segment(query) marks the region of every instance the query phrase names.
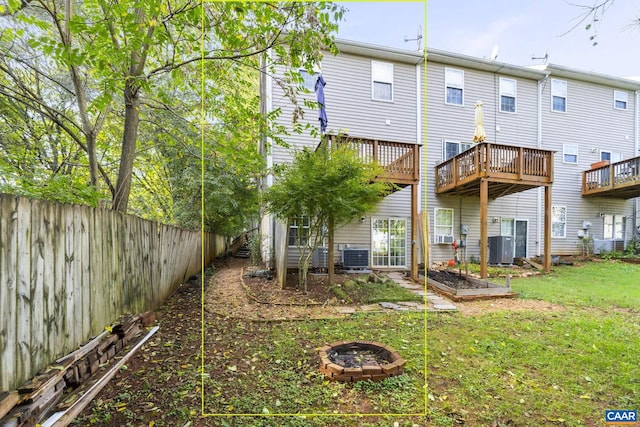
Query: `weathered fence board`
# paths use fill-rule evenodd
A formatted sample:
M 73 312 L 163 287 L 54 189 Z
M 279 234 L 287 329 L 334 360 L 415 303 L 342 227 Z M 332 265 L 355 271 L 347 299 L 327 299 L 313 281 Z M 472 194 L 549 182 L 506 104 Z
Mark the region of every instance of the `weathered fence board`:
M 31 358 L 31 276 L 31 206 L 28 200 L 22 199 L 18 199 L 17 214 L 17 245 L 16 250 L 18 254 L 17 263 L 17 296 L 18 302 L 16 312 L 17 341 L 18 349 L 16 355 L 16 374 L 27 379 L 28 373 L 32 373 Z
M 224 237 L 159 224 L 105 209 L 40 201 L 0 194 L 0 391 L 10 390 L 32 377 L 41 369 L 98 334 L 122 314 L 155 310 L 187 277 L 200 271 L 202 258 L 208 263 L 226 251 L 228 242 Z
M 9 319 L 0 323 L 0 390 L 8 390 L 13 381 L 12 373 L 16 372 L 16 359 L 18 355 L 16 319 L 17 301 L 16 269 L 17 261 L 17 236 L 15 223 L 17 219 L 17 201 L 13 196 L 0 199 L 0 247 L 0 319 Z

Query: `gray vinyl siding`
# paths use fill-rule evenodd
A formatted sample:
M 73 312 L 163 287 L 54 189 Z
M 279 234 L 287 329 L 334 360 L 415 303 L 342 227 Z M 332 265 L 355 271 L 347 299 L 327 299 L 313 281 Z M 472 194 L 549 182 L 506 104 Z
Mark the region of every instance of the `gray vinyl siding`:
M 613 108 L 613 91 L 622 89 L 552 75 L 551 77 L 567 81 L 567 112 L 551 112 L 551 88 L 550 82 L 543 83 L 542 98 L 542 119 L 544 124 L 542 134 L 543 149 L 557 150 L 554 161 L 554 183 L 552 189 L 553 205 L 567 207 L 566 238 L 552 238 L 552 254 L 572 254 L 578 252 L 580 241 L 577 233 L 583 229 L 583 222 L 588 221 L 593 225 L 589 231 L 594 238 L 599 239 L 603 237 L 603 220 L 600 214 L 627 215 L 627 238 L 631 237 L 630 230 L 633 211 L 633 200 L 629 200 L 595 197 L 584 198 L 581 194 L 582 172 L 591 168 L 589 164 L 600 161 L 600 149 L 622 153 L 624 159 L 635 157 L 634 122 L 635 112 L 634 92 L 628 91 L 628 103 L 627 110 L 618 110 Z M 573 144 L 578 146 L 578 164 L 568 164 L 563 162 L 563 144 Z
M 324 92 L 328 122 L 327 133 L 346 133 L 351 136 L 409 143 L 417 143 L 416 104 L 418 94 L 416 90 L 416 64 L 393 63 L 393 101 L 383 101 L 373 100 L 371 94 L 371 58 L 348 54 L 340 54 L 336 56 L 325 55 L 322 64 L 322 74 L 326 84 Z M 274 109 L 280 108 L 282 112 L 278 120 L 280 124 L 290 127 L 294 110 L 289 100 L 284 95 L 280 86 L 272 80 Z M 301 135 L 286 136 L 287 142 L 293 147 L 316 146 L 320 140 L 311 137 L 308 130 Z M 287 162 L 292 158 L 288 149 L 276 146 L 273 150 L 274 163 Z M 318 111 L 303 107 L 305 117 L 299 121 L 303 124 L 318 125 Z M 300 101 L 305 98 L 315 102 L 315 93 L 298 95 Z M 381 58 L 374 60 L 385 62 Z
M 423 162 L 424 178 L 421 185 L 426 186 L 426 211 L 428 215 L 432 262 L 442 262 L 453 258 L 453 250 L 450 244 L 433 244 L 434 226 L 434 208 L 449 208 L 454 210 L 454 237 L 457 242 L 461 242 L 460 224 L 467 224 L 470 229 L 467 237 L 466 256 L 480 258 L 480 236 L 479 197 L 435 196 L 434 175 L 435 165 L 444 160 L 443 141 L 447 140 L 472 143 L 475 126 L 475 103 L 480 99 L 483 103 L 485 129 L 488 142 L 537 147 L 537 81 L 507 74 L 494 73 L 435 62 L 427 62 L 427 152 Z M 500 219 L 505 218 L 528 220 L 527 252 L 530 257 L 536 254 L 538 229 L 541 225 L 537 216 L 538 191 L 534 189 L 489 201 L 488 210 L 489 222 L 488 226 L 489 236 L 500 235 Z M 464 70 L 464 106 L 445 104 L 445 67 Z M 500 112 L 499 85 L 500 76 L 517 80 L 516 113 Z M 493 217 L 498 218 L 497 222 L 492 222 Z M 458 254 L 464 255 L 461 249 Z
M 416 89 L 416 63 L 393 62 L 393 101 L 384 101 L 372 100 L 371 79 L 371 57 L 342 53 L 337 56 L 326 55 L 322 62 L 322 75 L 326 82 L 325 91 L 325 99 L 328 122 L 327 133 L 346 133 L 351 136 L 417 144 L 417 97 L 421 96 Z M 336 231 L 335 244 L 347 244 L 353 247 L 369 249 L 371 255 L 371 217 L 405 218 L 407 222 L 407 267 L 410 259 L 410 239 L 411 197 L 410 186 L 386 197 L 380 204 L 377 210 L 366 217 L 364 224 L 358 220 Z M 316 147 L 320 138 L 312 138 L 308 130 L 299 135 L 290 135 L 285 138 L 290 147 L 273 146 L 272 155 L 274 164 L 290 162 L 292 157 L 292 151 L 305 146 Z M 272 79 L 272 109 L 282 109 L 277 122 L 290 128 L 294 108 L 284 95 L 281 88 Z M 317 110 L 304 108 L 304 118 L 300 120 L 301 124 L 318 125 Z M 299 252 L 296 247 L 289 247 L 287 258 L 288 269 L 297 267 Z M 301 106 L 303 97 L 315 102 L 315 92 L 298 96 Z M 386 59 L 375 58 L 375 61 L 392 62 Z M 340 255 L 336 250 L 336 262 Z

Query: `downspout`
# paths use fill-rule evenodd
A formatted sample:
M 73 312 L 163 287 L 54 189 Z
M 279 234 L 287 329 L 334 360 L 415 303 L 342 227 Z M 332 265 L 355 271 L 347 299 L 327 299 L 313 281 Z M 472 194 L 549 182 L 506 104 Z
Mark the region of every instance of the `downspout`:
M 537 148 L 541 150 L 543 145 L 542 134 L 542 95 L 543 87 L 548 77 L 548 73 L 540 80 L 538 80 L 537 103 Z M 536 211 L 537 221 L 536 252 L 537 256 L 541 256 L 542 228 L 542 218 L 543 188 L 538 186 L 537 193 L 537 198 Z
M 417 209 L 415 221 L 412 221 L 412 227 L 416 227 L 416 230 L 412 232 L 416 239 L 411 242 L 412 248 L 412 255 L 415 254 L 417 258 L 416 262 L 412 261 L 412 267 L 420 261 L 420 255 L 422 255 L 423 264 L 426 258 L 423 249 L 417 245 L 422 239 L 418 234 L 419 226 L 418 228 L 419 215 L 422 205 L 422 191 L 420 191 L 421 186 L 424 185 L 422 178 L 423 170 L 422 160 L 420 157 L 417 162 L 413 162 L 419 166 L 419 171 L 417 189 L 413 194 L 417 194 Z M 421 66 L 419 61 L 416 65 L 416 138 L 416 144 L 421 143 L 422 133 L 422 116 L 421 112 L 423 91 L 421 89 Z M 419 156 L 421 151 L 418 149 L 415 153 Z M 416 250 L 413 250 L 414 246 Z M 424 247 L 424 242 L 422 246 Z
M 640 124 L 640 114 L 639 110 L 640 106 L 640 91 L 636 90 L 634 93 L 635 100 L 634 131 L 634 136 L 635 148 L 634 157 L 640 156 L 640 140 L 639 136 Z M 638 228 L 637 219 L 638 221 L 638 211 L 640 202 L 640 198 L 636 197 L 634 205 L 632 221 L 632 235 L 634 240 L 640 239 L 640 231 Z
M 272 53 L 270 49 L 261 57 L 261 62 L 260 93 L 262 97 L 261 104 L 261 108 L 265 122 L 269 114 L 273 110 L 272 99 L 272 77 L 267 71 L 268 69 L 267 64 L 270 60 Z M 259 150 L 266 160 L 267 173 L 261 185 L 262 192 L 271 187 L 273 183 L 273 176 L 271 172 L 273 165 L 271 142 L 267 136 L 261 137 Z M 262 251 L 264 260 L 267 266 L 271 265 L 273 261 L 271 258 L 276 246 L 275 237 L 275 222 L 272 215 L 268 215 L 266 227 L 261 229 L 262 232 L 268 233 L 266 237 L 266 249 L 263 245 Z
M 420 143 L 422 136 L 422 126 L 421 119 L 422 121 L 421 107 L 422 109 L 421 97 L 423 96 L 423 92 L 421 89 L 421 66 L 419 62 L 416 65 L 416 127 L 416 143 Z M 418 193 L 418 207 L 422 206 L 422 193 L 420 190 Z M 423 167 L 420 164 L 420 170 L 419 181 L 422 185 L 422 171 Z

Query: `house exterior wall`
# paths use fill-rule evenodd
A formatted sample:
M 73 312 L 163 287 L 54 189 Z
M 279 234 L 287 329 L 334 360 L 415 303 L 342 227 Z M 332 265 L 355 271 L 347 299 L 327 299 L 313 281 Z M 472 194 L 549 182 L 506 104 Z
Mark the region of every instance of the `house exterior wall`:
M 465 241 L 466 258 L 480 258 L 480 197 L 435 196 L 434 167 L 445 159 L 444 140 L 472 144 L 476 101 L 483 101 L 486 142 L 554 150 L 554 182 L 552 186 L 552 206 L 567 208 L 566 236 L 551 238 L 552 255 L 580 253 L 584 223 L 590 223 L 588 234 L 598 240 L 604 236 L 604 215 L 625 216 L 625 241 L 633 238 L 637 201 L 597 197 L 581 197 L 582 173 L 598 160 L 603 149 L 624 159 L 636 156 L 640 139 L 638 101 L 639 82 L 555 66 L 525 67 L 494 62 L 443 51 L 429 50 L 425 71 L 420 54 L 343 41 L 338 44 L 342 52 L 336 57 L 327 55 L 320 66 L 326 83 L 325 92 L 329 133 L 347 133 L 351 136 L 422 144 L 419 211 L 424 211 L 428 225 L 431 262 L 441 262 L 453 258 L 452 244 L 434 244 L 434 211 L 440 208 L 453 209 L 453 232 L 456 242 Z M 541 256 L 544 248 L 544 189 L 540 187 L 491 200 L 488 205 L 488 236 L 502 235 L 505 222 L 512 221 L 527 227 L 525 256 Z M 373 220 L 377 218 L 403 218 L 407 225 L 406 246 L 407 260 L 410 260 L 411 192 L 408 187 L 385 198 L 374 213 L 336 231 L 335 245 L 371 249 Z M 393 63 L 393 102 L 372 100 L 371 60 Z M 446 104 L 445 72 L 447 68 L 464 71 L 464 102 L 461 106 Z M 290 127 L 293 108 L 275 81 L 270 80 L 271 109 L 283 109 L 278 123 Z M 516 80 L 516 112 L 500 112 L 500 78 Z M 552 112 L 551 79 L 567 81 L 567 112 Z M 305 131 L 285 138 L 292 148 L 317 145 L 318 140 Z M 274 163 L 288 162 L 291 158 L 291 149 L 274 146 L 268 159 Z M 627 110 L 614 109 L 614 90 L 627 93 Z M 563 150 L 566 144 L 577 147 L 577 164 L 564 162 Z M 317 125 L 317 111 L 306 109 L 302 124 Z M 290 246 L 287 261 L 289 268 L 297 265 L 297 251 Z M 460 234 L 461 223 L 470 227 L 466 238 Z M 315 93 L 302 96 L 315 102 Z
M 552 254 L 572 254 L 578 250 L 580 243 L 578 232 L 583 231 L 583 221 L 591 223 L 589 234 L 597 239 L 603 239 L 604 223 L 601 214 L 623 215 L 628 218 L 625 235 L 625 241 L 632 238 L 631 222 L 634 200 L 629 200 L 598 197 L 581 197 L 582 171 L 590 169 L 590 165 L 600 160 L 601 150 L 619 153 L 623 159 L 635 157 L 635 123 L 637 114 L 633 91 L 614 86 L 579 80 L 575 78 L 552 72 L 549 78 L 567 81 L 567 93 L 566 112 L 554 112 L 551 107 L 551 85 L 549 80 L 542 83 L 542 148 L 556 151 L 554 162 L 554 182 L 552 191 L 553 205 L 566 207 L 567 218 L 566 237 L 552 237 Z M 577 164 L 564 162 L 563 149 L 564 144 L 570 144 L 578 147 L 578 157 Z M 621 90 L 628 94 L 627 110 L 614 109 L 614 90 Z
M 552 206 L 566 208 L 566 231 L 564 237 L 552 237 L 551 250 L 553 255 L 581 253 L 585 224 L 590 224 L 587 234 L 596 239 L 603 239 L 605 215 L 625 216 L 624 241 L 632 239 L 636 201 L 598 197 L 582 197 L 582 172 L 591 168 L 590 164 L 600 160 L 601 151 L 605 150 L 624 159 L 637 156 L 638 130 L 637 91 L 640 85 L 631 81 L 553 66 L 530 68 L 491 63 L 483 59 L 464 57 L 460 55 L 438 52 L 427 57 L 427 153 L 423 163 L 424 178 L 422 183 L 427 202 L 425 207 L 430 228 L 431 262 L 441 262 L 453 258 L 451 244 L 434 243 L 435 208 L 454 209 L 454 238 L 460 243 L 460 223 L 470 227 L 466 242 L 466 257 L 479 257 L 479 197 L 435 196 L 433 171 L 436 165 L 445 159 L 443 144 L 445 140 L 471 143 L 474 129 L 474 106 L 477 99 L 483 102 L 487 141 L 511 145 L 535 147 L 554 151 L 554 182 L 552 188 Z M 503 220 L 525 221 L 528 230 L 526 256 L 542 255 L 544 244 L 544 189 L 537 188 L 488 201 L 488 236 L 500 235 Z M 464 71 L 464 106 L 448 105 L 445 101 L 445 68 Z M 500 112 L 500 77 L 517 81 L 516 113 Z M 551 79 L 567 81 L 567 112 L 552 111 Z M 578 147 L 578 164 L 564 162 L 563 149 L 566 143 Z M 614 90 L 627 93 L 627 110 L 614 109 Z
M 460 234 L 460 224 L 469 225 L 469 233 L 466 237 L 466 257 L 480 258 L 480 197 L 465 197 L 442 195 L 436 196 L 434 178 L 435 166 L 445 160 L 444 141 L 456 141 L 472 144 L 475 126 L 475 104 L 479 99 L 483 104 L 485 129 L 488 141 L 503 144 L 537 147 L 538 141 L 537 121 L 538 113 L 537 80 L 512 73 L 477 69 L 443 61 L 427 61 L 427 153 L 423 163 L 426 177 L 421 184 L 426 187 L 426 210 L 430 227 L 431 261 L 439 262 L 454 258 L 452 244 L 439 244 L 434 241 L 435 231 L 435 208 L 453 208 L 454 218 L 454 237 L 457 243 L 465 239 Z M 542 225 L 537 214 L 538 190 L 534 189 L 489 201 L 488 210 L 489 221 L 488 228 L 489 236 L 501 235 L 501 219 L 528 220 L 528 235 L 526 252 L 530 257 L 537 252 L 537 231 Z M 445 104 L 445 72 L 446 68 L 464 71 L 464 106 Z M 500 111 L 500 97 L 499 82 L 501 77 L 517 81 L 516 113 Z
M 326 54 L 321 64 L 321 71 L 326 84 L 324 89 L 328 126 L 326 132 L 330 134 L 346 133 L 350 136 L 408 143 L 419 143 L 419 130 L 418 97 L 423 95 L 416 87 L 421 76 L 419 64 L 423 60 L 420 53 L 391 51 L 364 47 L 360 44 L 356 46 L 347 42 L 338 44 L 341 53 L 336 56 Z M 364 222 L 358 220 L 336 231 L 335 239 L 336 247 L 344 245 L 368 249 L 371 257 L 371 230 L 372 218 L 384 217 L 403 218 L 407 222 L 406 248 L 408 268 L 410 259 L 411 207 L 411 190 L 407 187 L 388 196 L 380 203 L 376 211 L 366 216 Z M 371 60 L 393 64 L 393 101 L 372 100 Z M 289 148 L 275 145 L 271 148 L 270 159 L 274 164 L 291 162 L 293 150 L 303 147 L 316 147 L 320 139 L 312 137 L 310 130 L 305 130 L 300 134 L 293 134 L 285 138 Z M 269 80 L 272 96 L 272 109 L 282 109 L 277 123 L 291 128 L 294 107 L 274 78 Z M 318 111 L 304 107 L 304 117 L 298 120 L 304 129 L 307 124 L 318 127 Z M 298 266 L 299 253 L 297 247 L 288 247 L 286 264 L 289 269 Z M 315 103 L 315 93 L 311 92 L 298 96 L 301 106 L 303 98 Z M 283 75 L 284 69 L 279 69 L 277 74 Z M 336 262 L 341 254 L 336 250 Z

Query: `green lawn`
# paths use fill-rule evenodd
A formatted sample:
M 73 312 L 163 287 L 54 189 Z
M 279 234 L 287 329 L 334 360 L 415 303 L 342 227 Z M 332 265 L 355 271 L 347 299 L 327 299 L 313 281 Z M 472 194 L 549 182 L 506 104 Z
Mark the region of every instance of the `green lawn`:
M 269 322 L 255 322 L 213 316 L 206 319 L 204 376 L 199 370 L 200 330 L 198 312 L 184 311 L 183 303 L 189 295 L 178 294 L 163 310 L 161 331 L 110 387 L 75 425 L 145 425 L 236 426 L 290 426 L 294 427 L 387 426 L 413 427 L 420 426 L 604 426 L 605 409 L 640 409 L 640 283 L 640 266 L 606 260 L 573 267 L 554 267 L 553 274 L 512 280 L 512 287 L 524 297 L 546 300 L 562 307 L 553 311 L 492 311 L 471 316 L 458 313 L 428 313 L 427 318 L 427 387 L 425 391 L 424 313 L 400 312 L 361 314 L 342 319 Z M 379 341 L 398 349 L 407 362 L 404 375 L 376 383 L 345 384 L 328 381 L 318 370 L 317 348 L 329 342 L 357 339 Z M 200 417 L 200 385 L 204 385 L 204 413 L 217 415 Z M 423 413 L 426 407 L 427 416 L 403 416 Z
M 625 308 L 640 312 L 640 265 L 611 260 L 603 260 L 583 264 L 578 266 L 554 266 L 551 274 L 524 278 L 512 278 L 511 283 L 512 288 L 524 298 L 539 299 L 551 302 L 583 307 L 588 306 L 606 309 L 614 307 Z
M 235 426 L 375 426 L 383 418 L 387 419 L 384 425 L 392 425 L 395 420 L 402 426 L 422 425 L 423 418 L 398 416 L 372 418 L 369 414 L 424 414 L 424 313 L 362 314 L 343 319 L 317 321 L 262 323 L 237 322 L 225 325 L 224 337 L 238 337 L 218 346 L 219 352 L 209 352 L 205 369 L 210 374 L 205 383 L 205 413 L 216 414 L 215 418 Z M 383 342 L 397 349 L 406 361 L 405 374 L 376 383 L 364 382 L 352 384 L 328 381 L 318 370 L 317 348 L 327 343 L 355 339 Z M 237 416 L 233 418 L 220 417 L 227 414 L 272 414 L 262 419 L 254 417 Z M 280 417 L 273 414 L 304 414 L 302 417 Z M 216 329 L 216 325 L 209 325 L 208 330 Z M 358 412 L 362 417 L 353 417 Z
M 511 280 L 512 286 L 523 298 L 535 298 L 563 305 L 567 310 L 552 312 L 491 312 L 480 316 L 444 315 L 428 315 L 428 343 L 429 423 L 436 426 L 471 425 L 501 425 L 530 426 L 547 425 L 580 426 L 604 425 L 604 409 L 640 409 L 640 313 L 640 266 L 620 262 L 602 261 L 575 267 L 555 267 L 551 275 Z

